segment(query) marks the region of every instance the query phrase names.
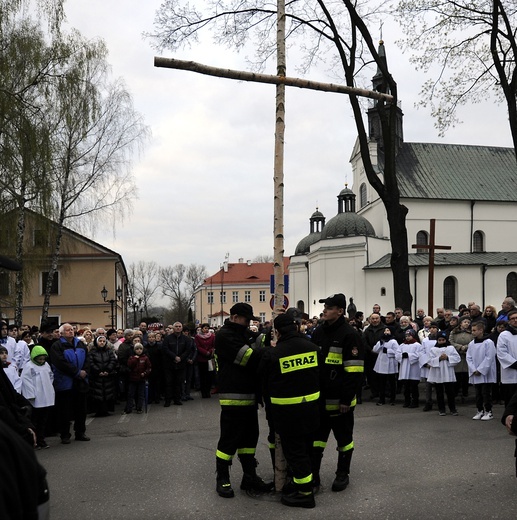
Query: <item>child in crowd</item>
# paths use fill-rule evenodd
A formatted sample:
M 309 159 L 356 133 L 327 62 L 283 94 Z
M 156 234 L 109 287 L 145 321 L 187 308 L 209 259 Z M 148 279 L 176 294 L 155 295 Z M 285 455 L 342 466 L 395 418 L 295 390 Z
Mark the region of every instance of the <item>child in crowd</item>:
M 374 367 L 374 371 L 378 374 L 379 384 L 379 401 L 376 405 L 380 406 L 385 405 L 386 385 L 389 384 L 389 396 L 391 405 L 395 405 L 398 367 L 398 363 L 395 357 L 398 349 L 398 342 L 392 337 L 390 328 L 385 328 L 383 337 L 373 348 L 373 352 L 378 354 Z
M 151 363 L 147 355 L 143 354 L 143 345 L 140 343 L 134 343 L 133 349 L 134 354 L 130 356 L 128 360 L 129 376 L 129 384 L 127 401 L 125 409 L 123 413 L 127 414 L 131 413 L 136 402 L 136 412 L 141 414 L 145 398 L 145 392 L 146 380 L 151 372 Z
M 6 347 L 2 345 L 0 348 L 0 362 L 2 367 L 8 378 L 12 384 L 17 393 L 21 393 L 21 379 L 18 372 L 16 365 L 8 361 L 7 362 L 8 355 L 8 351 Z
M 491 396 L 492 384 L 496 382 L 496 349 L 492 340 L 484 336 L 485 328 L 483 322 L 475 322 L 472 326 L 472 334 L 474 338 L 469 344 L 466 357 L 469 373 L 469 382 L 474 385 L 476 401 L 477 412 L 473 417 L 474 420 L 480 420 L 487 421 L 493 419 L 492 408 L 492 400 Z
M 437 321 L 432 321 L 429 326 L 429 335 L 423 339 L 421 347 L 419 360 L 421 369 L 420 375 L 421 379 L 425 381 L 425 404 L 423 410 L 425 412 L 432 410 L 433 403 L 432 396 L 433 384 L 428 382 L 430 349 L 435 346 L 437 336 L 439 329 Z
M 449 408 L 452 415 L 457 416 L 458 414 L 455 403 L 455 385 L 456 379 L 454 370 L 454 366 L 458 364 L 461 359 L 459 354 L 453 346 L 451 346 L 445 332 L 440 332 L 437 336 L 436 345 L 430 349 L 429 358 L 429 368 L 428 383 L 435 383 L 436 394 L 439 412 L 440 416 L 446 416 L 444 393 L 446 394 Z
M 400 344 L 396 354 L 396 359 L 399 364 L 399 381 L 404 384 L 404 403 L 403 407 L 408 408 L 418 408 L 419 404 L 419 391 L 418 386 L 420 379 L 420 368 L 419 359 L 420 345 L 417 339 L 417 334 L 413 328 L 407 328 L 405 332 L 404 342 Z
M 53 384 L 54 375 L 47 361 L 48 356 L 46 351 L 41 345 L 35 345 L 31 352 L 31 360 L 23 367 L 21 392 L 24 397 L 29 400 L 33 407 L 32 412 L 32 421 L 35 427 L 37 446 L 38 449 L 44 449 L 49 447 L 44 438 L 46 424 L 49 412 L 55 401 L 55 394 Z

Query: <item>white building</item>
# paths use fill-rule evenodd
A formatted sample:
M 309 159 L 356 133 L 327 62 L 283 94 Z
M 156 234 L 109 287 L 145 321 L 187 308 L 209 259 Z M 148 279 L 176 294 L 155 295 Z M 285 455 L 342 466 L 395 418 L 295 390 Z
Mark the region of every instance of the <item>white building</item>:
M 457 309 L 459 304 L 474 301 L 482 306 L 492 304 L 498 309 L 502 300 L 507 294 L 517 299 L 517 164 L 514 148 L 505 148 L 425 143 L 404 143 L 402 136 L 402 114 L 400 110 L 399 152 L 397 158 L 397 174 L 402 203 L 408 208 L 406 223 L 408 234 L 410 280 L 413 302 L 413 314 L 418 306 L 427 310 L 428 292 L 428 253 L 411 248 L 413 244 L 429 244 L 430 219 L 436 219 L 436 244 L 452 246 L 450 251 L 435 251 L 434 305 Z M 374 189 L 367 182 L 357 142 L 350 159 L 353 175 L 353 189 L 344 188 L 338 196 L 338 213 L 325 223 L 325 217 L 317 210 L 310 218 L 310 233 L 300 241 L 290 261 L 289 271 L 292 303 L 312 316 L 320 313 L 322 307 L 318 300 L 337 291 L 354 298 L 357 309 L 369 314 L 374 303 L 380 303 L 383 313 L 394 308 L 393 280 L 390 265 L 389 229 L 384 206 Z M 382 179 L 382 145 L 376 137 L 375 108 L 368 111 L 372 160 Z M 384 52 L 382 41 L 378 51 Z

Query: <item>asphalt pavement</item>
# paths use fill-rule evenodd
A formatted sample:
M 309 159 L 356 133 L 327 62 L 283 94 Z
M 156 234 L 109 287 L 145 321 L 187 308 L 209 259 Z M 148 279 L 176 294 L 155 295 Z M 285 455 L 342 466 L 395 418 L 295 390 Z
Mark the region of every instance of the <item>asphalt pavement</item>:
M 254 496 L 238 489 L 243 470 L 236 459 L 231 470 L 231 480 L 237 495 L 232 499 L 223 499 L 215 493 L 215 455 L 219 426 L 219 406 L 217 398 L 203 399 L 193 392 L 194 400 L 179 406 L 150 405 L 146 414 L 121 415 L 122 407 L 118 405 L 116 414 L 103 418 L 88 417 L 87 432 L 92 441 L 61 445 L 58 437 L 47 437 L 50 449 L 38 451 L 38 458 L 47 470 L 51 497 L 51 520 L 102 520 L 191 519 L 195 520 L 272 519 L 362 519 L 367 520 L 516 519 L 517 479 L 515 475 L 514 442 L 500 422 L 503 405 L 494 405 L 494 421 L 472 421 L 476 409 L 472 400 L 458 406 L 459 416 L 438 416 L 437 410 L 423 413 L 422 409 L 404 409 L 401 404 L 380 406 L 368 401 L 356 407 L 355 446 L 349 487 L 339 494 L 331 491 L 337 457 L 335 441 L 329 441 L 322 463 L 322 487 L 316 498 L 316 509 L 293 509 L 282 505 L 277 494 Z M 264 412 L 259 411 L 261 434 L 257 451 L 258 473 L 267 479 L 273 478 L 266 437 L 267 425 Z

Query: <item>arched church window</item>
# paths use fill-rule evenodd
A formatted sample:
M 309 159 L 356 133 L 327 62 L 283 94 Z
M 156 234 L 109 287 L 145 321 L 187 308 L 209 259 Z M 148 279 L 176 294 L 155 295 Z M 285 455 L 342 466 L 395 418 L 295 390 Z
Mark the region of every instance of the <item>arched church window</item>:
M 364 182 L 360 187 L 360 208 L 363 208 L 367 203 L 367 190 L 366 185 Z
M 506 282 L 506 295 L 511 297 L 515 300 L 517 300 L 517 273 L 515 272 L 511 272 L 507 275 Z
M 475 231 L 473 235 L 473 252 L 483 252 L 485 251 L 484 240 L 484 236 L 483 232 L 479 231 Z
M 449 276 L 444 279 L 443 285 L 443 307 L 449 309 L 456 309 L 456 280 L 453 276 Z
M 416 244 L 419 245 L 429 245 L 428 234 L 426 231 L 420 231 L 417 233 L 416 240 Z M 427 253 L 428 251 L 427 249 L 421 248 L 423 249 L 417 248 L 417 253 Z
M 306 312 L 305 311 L 305 306 L 304 301 L 300 300 L 297 303 L 297 309 L 302 313 Z

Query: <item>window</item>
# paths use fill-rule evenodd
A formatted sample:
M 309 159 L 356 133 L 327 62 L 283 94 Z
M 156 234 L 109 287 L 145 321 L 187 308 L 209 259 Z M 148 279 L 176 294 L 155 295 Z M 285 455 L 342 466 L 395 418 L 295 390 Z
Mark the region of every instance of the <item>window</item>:
M 59 288 L 60 276 L 59 271 L 56 271 L 53 278 L 52 283 L 50 294 L 55 295 L 59 295 Z M 41 295 L 45 294 L 49 272 L 45 271 L 41 273 Z
M 238 303 L 239 299 L 239 295 L 238 291 L 232 291 L 232 303 Z
M 35 229 L 33 233 L 33 242 L 34 247 L 38 248 L 47 248 L 49 245 L 49 239 L 47 234 L 43 230 Z
M 385 287 L 381 287 L 380 292 L 380 296 L 386 296 L 386 289 Z
M 225 304 L 226 302 L 226 291 L 222 291 L 221 293 L 220 291 L 220 303 L 221 303 Z
M 259 293 L 259 302 L 265 302 L 266 300 L 266 291 L 264 290 L 260 290 Z
M 482 232 L 480 231 L 475 231 L 473 235 L 473 252 L 483 252 L 485 251 L 484 242 L 484 236 Z
M 248 291 L 244 291 L 244 301 L 248 303 L 252 302 L 251 301 L 251 291 L 247 290 Z
M 517 273 L 513 272 L 511 272 L 507 275 L 506 282 L 506 295 L 509 296 L 515 300 L 517 300 Z
M 266 313 L 264 312 L 260 312 L 259 315 L 260 321 L 261 323 L 265 323 L 266 319 Z
M 5 272 L 0 272 L 0 296 L 9 296 L 10 292 L 9 281 L 9 273 Z
M 450 276 L 444 279 L 443 286 L 443 307 L 447 309 L 457 309 L 456 302 L 456 278 Z
M 305 311 L 305 306 L 304 301 L 300 300 L 299 299 L 296 306 L 298 310 L 302 313 L 306 312 Z
M 208 291 L 207 294 L 207 303 L 209 304 L 213 304 L 214 302 L 214 295 L 213 291 Z
M 420 231 L 417 233 L 416 240 L 416 244 L 419 245 L 427 245 L 429 244 L 428 239 L 428 233 L 425 231 Z M 417 248 L 417 253 L 427 253 L 429 249 L 423 249 Z
M 362 184 L 361 184 L 359 192 L 360 202 L 360 208 L 362 208 L 367 205 L 367 188 L 365 183 L 364 183 Z

